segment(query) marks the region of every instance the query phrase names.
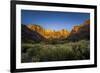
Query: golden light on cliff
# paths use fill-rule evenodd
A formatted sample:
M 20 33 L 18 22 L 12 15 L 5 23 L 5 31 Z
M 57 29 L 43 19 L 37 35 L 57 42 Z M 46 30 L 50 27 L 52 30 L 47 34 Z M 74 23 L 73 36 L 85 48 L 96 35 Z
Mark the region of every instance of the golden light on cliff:
M 55 30 L 45 29 L 39 26 L 35 25 L 28 25 L 27 27 L 32 30 L 37 32 L 43 36 L 47 39 L 52 39 L 50 38 L 54 39 L 65 38 L 69 35 L 69 32 L 65 29 L 60 30 L 56 31 Z

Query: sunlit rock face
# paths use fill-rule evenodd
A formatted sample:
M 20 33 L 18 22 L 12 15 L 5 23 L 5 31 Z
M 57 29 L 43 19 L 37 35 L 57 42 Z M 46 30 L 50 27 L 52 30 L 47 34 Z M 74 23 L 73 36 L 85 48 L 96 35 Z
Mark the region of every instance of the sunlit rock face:
M 68 37 L 69 33 L 69 31 L 68 31 L 65 29 L 64 29 L 57 31 L 48 29 L 44 29 L 43 27 L 36 25 L 29 24 L 29 25 L 26 26 L 29 28 L 29 29 L 37 32 L 43 36 L 47 39 L 63 39 Z
M 73 27 L 70 33 L 68 38 L 67 39 L 75 41 L 74 40 L 84 39 L 88 39 L 86 40 L 90 39 L 90 20 L 86 20 L 83 24 L 76 26 Z
M 46 29 L 40 26 L 41 25 L 31 24 L 30 24 L 25 27 L 29 27 L 27 28 L 31 30 L 31 31 L 35 31 L 36 32 L 42 36 L 46 39 L 50 39 L 48 40 L 53 39 L 67 39 L 74 40 L 78 39 L 76 40 L 81 39 L 90 39 L 90 20 L 86 20 L 84 23 L 76 26 L 73 26 L 70 32 L 66 29 L 62 29 L 57 31 L 49 29 Z M 67 26 L 66 25 L 66 27 L 67 27 Z
M 72 29 L 71 34 L 77 33 L 81 27 L 79 26 L 74 26 Z
M 32 42 L 32 39 L 34 41 L 38 41 L 36 42 L 44 40 L 45 38 L 41 35 L 35 31 L 31 30 L 25 25 L 22 24 L 21 27 L 21 36 L 22 42 Z
M 83 24 L 79 25 L 73 27 L 71 33 L 69 34 L 73 34 L 77 33 L 81 30 L 86 30 L 88 32 L 89 31 L 90 21 L 91 20 L 86 20 Z
M 89 25 L 90 24 L 90 20 L 89 19 L 87 20 L 82 24 L 86 25 Z

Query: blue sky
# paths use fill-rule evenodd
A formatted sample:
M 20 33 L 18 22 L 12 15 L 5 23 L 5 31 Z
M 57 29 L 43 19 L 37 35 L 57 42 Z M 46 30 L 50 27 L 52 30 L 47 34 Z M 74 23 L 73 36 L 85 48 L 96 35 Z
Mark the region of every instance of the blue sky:
M 57 30 L 66 29 L 70 31 L 71 30 L 73 26 L 82 24 L 83 22 L 89 19 L 90 19 L 90 14 L 88 13 L 83 13 L 69 12 L 62 12 L 48 11 L 43 11 L 29 10 L 21 10 L 21 23 L 25 25 L 32 24 L 36 24 L 41 26 L 46 29 L 56 30 L 57 32 Z

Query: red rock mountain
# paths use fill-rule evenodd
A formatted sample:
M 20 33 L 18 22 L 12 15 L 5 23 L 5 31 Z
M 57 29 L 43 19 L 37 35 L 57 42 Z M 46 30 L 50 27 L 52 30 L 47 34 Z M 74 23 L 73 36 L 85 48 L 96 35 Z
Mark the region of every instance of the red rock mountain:
M 35 31 L 30 30 L 27 26 L 22 24 L 21 27 L 22 28 L 21 31 L 21 36 L 22 42 L 31 42 L 36 41 L 37 42 L 45 40 L 45 38 L 41 35 Z
M 48 29 L 44 29 L 44 28 L 38 25 L 34 25 L 30 24 L 26 26 L 29 28 L 29 29 L 37 32 L 43 36 L 47 39 L 63 39 L 68 37 L 69 36 L 69 32 L 68 31 L 64 29 L 57 31 Z
M 68 38 L 67 39 L 73 40 L 86 39 L 90 39 L 90 20 L 86 20 L 84 23 L 78 26 L 74 26 L 71 31 Z
M 70 32 L 65 29 L 64 29 L 57 31 L 48 29 L 44 29 L 44 28 L 38 25 L 32 24 L 30 24 L 26 26 L 27 25 L 22 25 L 22 38 L 24 41 L 27 40 L 31 40 L 38 41 L 47 40 L 48 38 L 48 40 L 52 39 L 50 40 L 55 39 L 60 39 L 58 40 L 64 39 L 72 41 L 71 40 L 73 41 L 85 39 L 89 40 L 90 38 L 90 20 L 85 21 L 83 24 L 75 26 L 74 26 Z
M 88 26 L 90 26 L 90 20 L 88 20 L 86 21 L 82 24 L 78 26 L 74 26 L 72 29 L 71 34 L 76 33 L 81 30 L 83 30 L 84 27 L 84 30 L 88 30 Z

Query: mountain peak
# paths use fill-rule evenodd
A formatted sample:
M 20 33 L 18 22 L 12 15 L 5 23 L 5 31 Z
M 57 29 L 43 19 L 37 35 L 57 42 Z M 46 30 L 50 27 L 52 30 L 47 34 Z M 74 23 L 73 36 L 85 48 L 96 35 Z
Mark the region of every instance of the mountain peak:
M 83 24 L 85 25 L 90 24 L 90 19 L 86 20 Z
M 42 27 L 38 25 L 29 24 L 29 25 L 26 26 L 29 28 L 29 29 L 37 32 L 43 36 L 47 39 L 56 39 L 65 38 L 69 35 L 69 31 L 68 31 L 65 29 L 64 29 L 57 31 L 49 29 L 45 29 Z
M 29 24 L 27 25 L 28 28 L 33 31 L 34 31 L 40 34 L 41 36 L 43 36 L 44 38 L 46 38 L 46 39 L 65 39 L 65 38 L 68 38 L 69 36 L 78 36 L 76 34 L 80 35 L 79 34 L 89 33 L 89 28 L 90 28 L 90 20 L 89 19 L 84 22 L 83 24 L 77 25 L 72 27 L 73 27 L 70 33 L 67 29 L 61 29 L 61 30 L 55 31 L 55 30 L 51 30 L 51 29 L 45 29 L 39 25 L 36 25 L 36 24 Z M 83 33 L 83 32 L 85 32 Z M 82 33 L 81 33 L 82 32 Z
M 90 20 L 86 20 L 83 24 L 76 26 L 73 27 L 71 32 L 70 33 L 68 38 L 66 38 L 72 40 L 85 39 L 90 39 Z

